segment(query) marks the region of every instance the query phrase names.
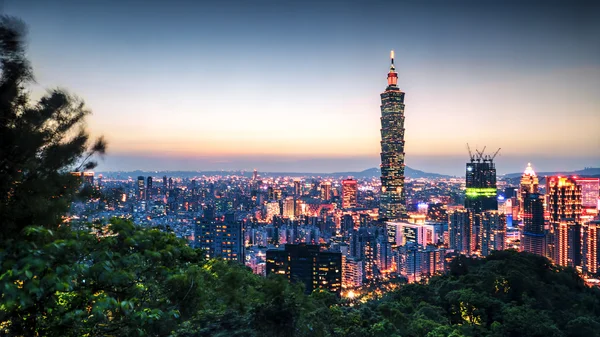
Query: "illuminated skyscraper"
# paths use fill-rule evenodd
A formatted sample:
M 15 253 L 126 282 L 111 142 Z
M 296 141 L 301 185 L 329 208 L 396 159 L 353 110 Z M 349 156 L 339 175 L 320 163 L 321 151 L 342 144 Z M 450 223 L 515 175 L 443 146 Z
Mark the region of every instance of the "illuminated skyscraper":
M 553 246 L 546 249 L 548 250 L 553 249 L 553 252 L 547 252 L 552 258 L 555 263 L 564 266 L 579 266 L 581 263 L 581 207 L 582 201 L 581 190 L 581 186 L 576 184 L 575 179 L 567 177 L 554 176 L 546 177 L 547 203 L 551 228 L 551 238 L 547 243 Z
M 469 255 L 475 248 L 475 243 L 472 237 L 473 227 L 473 218 L 472 213 L 468 210 L 456 210 L 448 214 L 449 222 L 448 226 L 449 236 L 449 248 L 461 253 Z
M 346 179 L 342 181 L 342 208 L 346 209 L 347 208 L 352 208 L 357 206 L 357 181 L 352 179 Z
M 480 224 L 480 232 L 481 256 L 487 256 L 494 250 L 505 250 L 506 224 L 506 219 L 505 215 L 497 211 L 487 211 L 476 215 Z
M 593 210 L 591 213 L 597 214 L 598 205 L 600 190 L 600 178 L 575 178 L 576 183 L 581 186 L 582 204 L 583 208 L 588 211 Z
M 497 195 L 496 172 L 495 165 L 493 160 L 498 152 L 492 156 L 488 155 L 484 155 L 484 151 L 478 152 L 476 156 L 471 155 L 470 162 L 466 164 L 466 189 L 465 208 L 471 209 L 475 213 L 479 213 L 483 211 L 494 210 L 498 209 Z
M 596 220 L 585 223 L 582 228 L 582 268 L 584 272 L 595 274 L 600 271 L 600 262 L 599 258 L 600 248 L 600 221 Z
M 318 245 L 296 244 L 286 244 L 284 249 L 269 249 L 266 253 L 266 261 L 267 275 L 272 274 L 279 274 L 284 275 L 292 282 L 300 282 L 305 284 L 305 292 L 309 294 L 316 289 L 324 289 L 339 294 L 341 290 L 342 282 L 342 254 L 338 252 L 321 252 Z
M 151 199 L 152 194 L 153 182 L 153 178 L 150 176 L 147 177 L 146 192 L 146 196 L 145 196 L 147 200 Z
M 145 178 L 142 176 L 138 176 L 137 185 L 137 193 L 136 193 L 138 201 L 139 200 L 144 200 L 145 198 Z
M 398 76 L 395 69 L 394 62 L 394 53 L 392 50 L 390 69 L 387 76 L 388 84 L 387 88 L 381 95 L 381 192 L 379 212 L 379 218 L 383 220 L 397 220 L 403 218 L 406 212 L 405 201 L 404 178 L 404 147 L 405 143 L 404 138 L 404 107 L 405 109 L 404 101 L 405 93 L 400 90 L 397 85 Z
M 521 251 L 525 251 L 542 256 L 546 256 L 546 241 L 544 227 L 544 203 L 543 196 L 538 193 L 530 193 L 527 191 L 522 196 L 522 211 L 523 231 L 521 241 Z
M 536 174 L 532 168 L 530 163 L 529 163 L 523 174 L 521 178 L 518 199 L 519 197 L 519 219 L 523 219 L 524 203 L 527 194 L 537 193 L 538 191 L 539 180 Z
M 331 199 L 331 183 L 329 182 L 324 182 L 321 186 L 321 199 L 328 201 Z
M 294 186 L 294 195 L 297 196 L 301 196 L 302 194 L 301 181 L 299 179 L 295 179 L 293 182 Z
M 576 222 L 579 223 L 581 215 L 582 197 L 581 191 L 582 191 L 581 185 L 578 185 L 574 178 L 555 176 L 546 177 L 547 204 L 551 222 L 558 222 L 563 219 L 572 219 Z

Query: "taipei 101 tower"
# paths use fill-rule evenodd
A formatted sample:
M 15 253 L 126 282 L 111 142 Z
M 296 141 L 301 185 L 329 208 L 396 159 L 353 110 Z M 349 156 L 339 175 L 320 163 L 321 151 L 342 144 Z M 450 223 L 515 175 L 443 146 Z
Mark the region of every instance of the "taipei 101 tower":
M 400 90 L 397 85 L 398 76 L 395 69 L 394 62 L 394 53 L 392 50 L 391 55 L 391 64 L 387 79 L 388 84 L 386 89 L 381 95 L 381 188 L 381 192 L 379 212 L 379 219 L 391 221 L 402 219 L 406 214 L 404 180 L 404 159 L 405 155 L 404 150 L 404 106 L 404 99 L 405 93 Z

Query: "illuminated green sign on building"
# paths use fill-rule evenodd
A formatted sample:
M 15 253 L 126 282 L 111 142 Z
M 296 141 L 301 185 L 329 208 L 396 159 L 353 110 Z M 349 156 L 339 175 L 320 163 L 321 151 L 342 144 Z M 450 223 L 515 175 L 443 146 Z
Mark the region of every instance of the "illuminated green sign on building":
M 466 189 L 466 195 L 468 198 L 487 197 L 496 197 L 497 193 L 497 189 L 495 188 L 479 188 L 471 187 Z

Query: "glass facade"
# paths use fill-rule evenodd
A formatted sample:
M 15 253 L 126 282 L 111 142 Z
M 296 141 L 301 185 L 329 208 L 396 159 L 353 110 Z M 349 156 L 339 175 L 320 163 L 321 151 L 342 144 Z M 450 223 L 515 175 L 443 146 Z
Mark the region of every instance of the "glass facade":
M 395 70 L 392 57 L 392 62 L 388 76 L 388 85 L 385 91 L 381 95 L 381 190 L 379 214 L 380 219 L 387 220 L 397 220 L 403 218 L 406 212 L 405 203 L 404 176 L 404 118 L 404 99 L 405 93 L 401 91 L 397 86 L 397 74 Z

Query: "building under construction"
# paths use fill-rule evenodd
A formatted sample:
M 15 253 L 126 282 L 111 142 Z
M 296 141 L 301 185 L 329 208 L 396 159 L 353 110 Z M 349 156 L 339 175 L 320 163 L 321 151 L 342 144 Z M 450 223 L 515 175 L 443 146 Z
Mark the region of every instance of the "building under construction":
M 475 213 L 479 213 L 483 211 L 498 210 L 496 175 L 496 171 L 494 159 L 500 150 L 499 148 L 493 155 L 485 154 L 485 146 L 482 151 L 477 150 L 474 155 L 469 148 L 470 162 L 466 164 L 466 184 L 465 207 L 471 210 Z

